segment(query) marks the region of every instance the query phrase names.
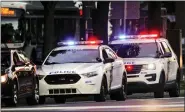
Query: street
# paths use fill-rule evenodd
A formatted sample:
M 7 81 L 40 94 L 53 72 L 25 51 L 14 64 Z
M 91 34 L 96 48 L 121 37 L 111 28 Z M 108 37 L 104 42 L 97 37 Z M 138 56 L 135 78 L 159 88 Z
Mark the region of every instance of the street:
M 70 102 L 70 101 L 65 104 L 56 104 L 52 99 L 48 99 L 46 103 L 47 104 L 42 105 L 32 106 L 28 106 L 24 104 L 21 104 L 15 108 L 5 107 L 3 107 L 1 111 L 4 112 L 34 112 L 41 112 L 46 111 L 44 112 L 67 111 L 91 111 L 113 111 L 111 112 L 118 111 L 184 111 L 184 96 L 182 95 L 181 97 L 175 98 L 170 98 L 166 93 L 165 98 L 162 98 L 154 99 L 151 93 L 146 93 L 148 94 L 135 94 L 127 97 L 129 98 L 125 101 L 114 101 L 108 100 L 105 102 L 84 101 L 74 101 Z

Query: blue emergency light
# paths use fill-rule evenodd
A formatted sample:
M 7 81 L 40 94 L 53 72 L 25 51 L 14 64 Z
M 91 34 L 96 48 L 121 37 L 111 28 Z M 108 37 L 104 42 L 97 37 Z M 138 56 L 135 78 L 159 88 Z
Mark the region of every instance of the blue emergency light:
M 66 46 L 80 45 L 88 45 L 101 44 L 104 42 L 100 40 L 95 40 L 97 41 L 65 41 L 56 43 L 59 45 L 57 46 L 63 46 L 68 45 Z
M 143 35 L 125 35 L 115 36 L 114 39 L 153 39 L 158 37 L 158 34 L 145 34 Z

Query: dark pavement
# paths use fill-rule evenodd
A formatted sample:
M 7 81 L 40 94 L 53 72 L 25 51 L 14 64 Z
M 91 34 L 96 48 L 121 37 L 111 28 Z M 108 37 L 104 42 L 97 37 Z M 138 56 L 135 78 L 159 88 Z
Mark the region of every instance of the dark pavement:
M 58 111 L 62 112 L 69 111 L 73 112 L 76 111 L 80 112 L 85 111 L 83 112 L 92 111 L 109 111 L 113 112 L 118 111 L 184 111 L 184 97 L 170 98 L 166 93 L 165 98 L 157 98 L 159 99 L 153 98 L 153 93 L 148 93 L 146 94 L 135 94 L 127 97 L 129 98 L 125 101 L 116 101 L 108 100 L 105 102 L 84 101 L 69 101 L 64 104 L 56 104 L 53 100 L 53 99 L 48 98 L 46 104 L 42 105 L 32 106 L 28 106 L 25 104 L 23 104 L 23 103 L 14 108 L 6 107 L 2 107 L 1 111 L 3 112 L 7 111 L 5 112 L 53 112 Z

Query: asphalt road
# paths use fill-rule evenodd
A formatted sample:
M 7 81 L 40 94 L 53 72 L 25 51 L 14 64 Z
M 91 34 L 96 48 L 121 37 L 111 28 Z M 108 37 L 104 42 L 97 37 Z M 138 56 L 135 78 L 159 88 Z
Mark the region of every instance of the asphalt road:
M 83 112 L 92 111 L 109 111 L 113 112 L 118 111 L 184 111 L 184 96 L 182 97 L 175 98 L 171 98 L 167 95 L 166 94 L 165 98 L 154 99 L 152 94 L 148 93 L 149 94 L 143 94 L 137 95 L 139 94 L 128 96 L 128 99 L 125 101 L 116 101 L 108 100 L 105 102 L 84 101 L 75 101 L 67 102 L 64 104 L 55 104 L 53 100 L 54 99 L 48 99 L 46 103 L 47 104 L 42 105 L 32 106 L 28 106 L 24 104 L 21 104 L 16 107 L 12 108 L 8 107 L 2 107 L 1 111 L 4 112 L 60 112 L 58 111 L 63 112 L 69 111 L 73 112 L 77 111 L 80 112 L 85 111 Z

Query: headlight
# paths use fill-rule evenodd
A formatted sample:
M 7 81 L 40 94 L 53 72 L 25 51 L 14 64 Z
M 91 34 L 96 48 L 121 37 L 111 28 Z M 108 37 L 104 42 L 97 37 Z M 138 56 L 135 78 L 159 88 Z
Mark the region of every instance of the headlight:
M 8 78 L 6 73 L 5 75 L 1 76 L 1 83 L 6 83 L 6 82 Z
M 143 65 L 143 69 L 146 70 L 155 70 L 156 69 L 156 65 L 154 64 L 145 64 L 147 65 Z
M 87 77 L 91 77 L 96 76 L 99 74 L 96 72 L 88 72 L 90 73 L 81 74 Z
M 41 70 L 37 70 L 36 74 L 38 75 L 39 80 L 41 80 L 45 75 L 44 71 L 40 69 Z

